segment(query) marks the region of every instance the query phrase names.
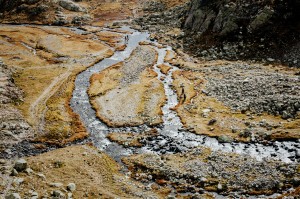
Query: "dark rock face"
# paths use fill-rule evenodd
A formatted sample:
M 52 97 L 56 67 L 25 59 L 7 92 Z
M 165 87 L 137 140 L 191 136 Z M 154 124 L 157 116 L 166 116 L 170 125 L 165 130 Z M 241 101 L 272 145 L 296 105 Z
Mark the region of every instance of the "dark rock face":
M 294 0 L 282 1 L 278 0 L 272 1 L 268 0 L 258 1 L 246 0 L 240 1 L 218 0 L 206 1 L 208 0 L 192 0 L 184 26 L 186 36 L 184 40 L 184 45 L 187 50 L 199 56 L 205 56 L 209 58 L 216 58 L 239 59 L 243 58 L 247 59 L 266 60 L 270 62 L 282 62 L 290 64 L 292 66 L 300 67 L 299 43 L 299 39 L 300 16 L 298 11 L 300 7 L 300 0 Z

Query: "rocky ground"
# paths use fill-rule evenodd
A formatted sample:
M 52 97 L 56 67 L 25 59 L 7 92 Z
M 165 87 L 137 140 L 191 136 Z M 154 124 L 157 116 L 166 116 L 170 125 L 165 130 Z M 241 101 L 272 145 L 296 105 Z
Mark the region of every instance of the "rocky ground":
M 286 165 L 281 162 L 265 161 L 261 162 L 247 156 L 241 156 L 234 154 L 229 154 L 217 152 L 213 152 L 207 148 L 198 148 L 186 153 L 182 153 L 160 156 L 153 154 L 144 154 L 136 155 L 122 159 L 128 166 L 134 178 L 146 182 L 157 181 L 155 182 L 162 186 L 172 185 L 176 190 L 178 195 L 181 193 L 190 193 L 191 196 L 197 193 L 199 198 L 204 191 L 211 191 L 220 193 L 229 197 L 234 197 L 238 193 L 254 195 L 267 194 L 271 194 L 287 187 L 299 186 L 299 164 L 290 164 Z M 238 192 L 233 194 L 233 192 Z
M 186 96 L 186 100 L 177 106 L 177 111 L 183 122 L 187 128 L 196 133 L 219 137 L 222 141 L 225 135 L 240 141 L 246 141 L 283 140 L 295 140 L 299 139 L 299 110 L 298 106 L 299 100 L 298 96 L 299 78 L 297 70 L 290 70 L 284 67 L 279 67 L 270 65 L 266 66 L 257 64 L 249 64 L 242 62 L 212 62 L 203 64 L 191 62 L 184 62 L 180 57 L 179 60 L 173 60 L 172 63 L 181 63 L 180 67 L 184 69 L 183 71 L 176 71 L 173 75 L 175 88 L 179 97 L 184 92 Z M 233 141 L 233 139 L 229 139 L 226 141 Z

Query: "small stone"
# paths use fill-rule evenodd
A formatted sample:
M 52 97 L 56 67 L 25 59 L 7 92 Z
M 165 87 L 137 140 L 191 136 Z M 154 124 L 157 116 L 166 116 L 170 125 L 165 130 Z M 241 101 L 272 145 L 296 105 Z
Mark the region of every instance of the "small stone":
M 18 186 L 24 182 L 24 179 L 22 178 L 16 178 L 13 180 L 13 184 L 16 186 Z
M 208 123 L 208 125 L 213 125 L 218 121 L 215 119 L 211 119 Z
M 38 193 L 37 192 L 33 192 L 32 191 L 31 196 L 38 196 Z
M 75 183 L 69 183 L 67 186 L 67 190 L 71 191 L 72 192 L 76 190 L 76 186 Z
M 68 194 L 67 192 L 67 199 L 72 199 L 72 196 L 73 194 L 69 192 Z
M 0 164 L 2 164 L 2 165 L 6 164 L 6 161 L 4 159 L 0 159 Z
M 219 183 L 217 186 L 218 191 L 219 190 L 222 190 L 223 188 L 222 184 Z
M 202 112 L 202 117 L 206 118 L 210 115 L 208 114 L 212 111 L 209 109 L 203 109 Z
M 44 174 L 38 173 L 37 176 L 44 179 L 45 181 L 46 177 Z
M 208 181 L 207 178 L 203 177 L 201 177 L 200 180 L 202 182 L 207 182 Z
M 54 190 L 53 192 L 52 190 L 51 196 L 59 198 L 65 198 L 65 194 L 59 190 Z
M 38 193 L 36 192 L 32 192 L 31 197 L 31 199 L 38 199 Z
M 15 169 L 13 169 L 11 175 L 12 176 L 17 176 L 18 174 L 17 170 Z
M 17 160 L 14 166 L 15 169 L 20 172 L 25 170 L 27 167 L 27 163 L 25 159 L 20 159 L 18 160 Z
M 175 198 L 177 197 L 173 196 L 170 195 L 165 198 L 167 199 L 177 199 Z
M 4 198 L 7 199 L 21 199 L 20 195 L 17 193 L 12 193 L 8 195 Z
M 52 187 L 58 187 L 56 188 L 63 186 L 63 184 L 58 182 L 53 182 L 55 183 L 49 183 L 49 186 Z
M 272 58 L 267 58 L 267 61 L 272 62 L 274 62 L 276 60 Z
M 233 142 L 233 138 L 225 135 L 222 135 L 218 137 L 218 141 L 222 143 L 229 143 Z
M 233 133 L 237 133 L 238 130 L 234 128 L 232 128 L 231 131 Z
M 27 168 L 25 171 L 25 173 L 30 174 L 32 174 L 34 172 L 31 168 Z

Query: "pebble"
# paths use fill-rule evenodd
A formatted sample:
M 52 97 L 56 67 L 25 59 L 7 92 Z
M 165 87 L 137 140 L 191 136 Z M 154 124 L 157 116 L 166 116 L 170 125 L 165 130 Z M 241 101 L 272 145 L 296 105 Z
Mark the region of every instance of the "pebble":
M 202 117 L 206 118 L 210 115 L 208 114 L 212 111 L 209 109 L 203 109 L 202 112 Z
M 200 180 L 202 182 L 207 182 L 208 181 L 207 178 L 203 177 L 201 177 Z
M 27 168 L 25 171 L 25 173 L 30 174 L 32 174 L 34 172 L 31 168 Z
M 58 187 L 56 188 L 63 186 L 63 184 L 58 182 L 53 182 L 55 183 L 49 183 L 49 186 L 52 187 Z
M 72 192 L 76 190 L 76 186 L 75 183 L 69 183 L 67 186 L 67 190 L 71 191 Z
M 73 194 L 71 193 L 67 193 L 67 197 L 68 199 L 72 199 Z
M 65 194 L 59 190 L 56 190 L 52 191 L 51 195 L 54 197 L 61 198 L 65 198 Z
M 13 169 L 11 175 L 12 176 L 17 176 L 18 175 L 18 171 L 15 169 Z
M 225 135 L 222 135 L 218 137 L 218 141 L 222 143 L 229 143 L 233 142 L 233 138 Z
M 219 190 L 222 190 L 223 188 L 222 184 L 219 183 L 217 186 L 218 191 Z
M 208 125 L 213 125 L 218 121 L 215 119 L 211 119 L 208 123 Z
M 27 163 L 25 159 L 20 159 L 18 160 L 17 160 L 14 166 L 15 169 L 20 172 L 25 170 L 27 167 Z
M 7 199 L 21 199 L 20 195 L 17 193 L 12 193 L 8 195 L 4 198 Z
M 37 176 L 44 179 L 45 181 L 46 177 L 44 174 L 38 173 Z
M 38 193 L 36 192 L 32 192 L 31 197 L 31 199 L 38 199 Z
M 18 186 L 24 182 L 24 179 L 22 178 L 16 178 L 13 180 L 13 184 L 16 186 Z

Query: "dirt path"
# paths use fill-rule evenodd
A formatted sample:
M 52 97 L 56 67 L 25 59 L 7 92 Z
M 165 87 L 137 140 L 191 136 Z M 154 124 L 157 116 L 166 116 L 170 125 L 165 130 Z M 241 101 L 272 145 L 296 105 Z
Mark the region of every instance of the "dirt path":
M 72 72 L 71 70 L 71 66 L 69 66 L 66 72 L 55 78 L 51 83 L 43 92 L 31 105 L 29 109 L 31 118 L 32 123 L 33 121 L 33 126 L 35 127 L 38 132 L 42 132 L 44 128 L 44 119 L 46 110 L 46 103 L 49 98 L 56 92 L 65 80 L 69 77 Z

